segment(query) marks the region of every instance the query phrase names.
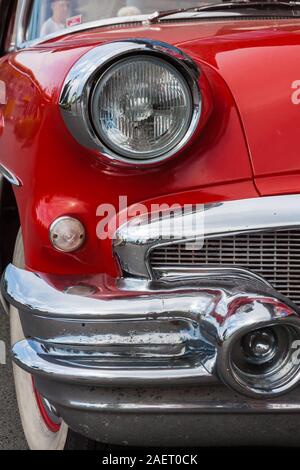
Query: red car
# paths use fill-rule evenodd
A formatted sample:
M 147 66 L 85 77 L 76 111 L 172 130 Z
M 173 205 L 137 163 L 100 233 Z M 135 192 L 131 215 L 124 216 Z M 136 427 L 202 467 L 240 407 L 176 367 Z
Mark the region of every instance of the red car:
M 2 306 L 10 315 L 14 377 L 21 420 L 30 449 L 88 448 L 94 441 L 120 445 L 159 446 L 299 443 L 300 315 L 300 2 L 254 1 L 209 2 L 161 0 L 104 1 L 86 0 L 0 0 L 0 133 Z

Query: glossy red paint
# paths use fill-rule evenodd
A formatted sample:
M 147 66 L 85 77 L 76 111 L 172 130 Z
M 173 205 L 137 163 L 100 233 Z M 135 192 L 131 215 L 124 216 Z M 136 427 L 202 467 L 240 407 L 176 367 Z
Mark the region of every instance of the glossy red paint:
M 283 194 L 288 194 L 299 193 L 300 183 L 300 173 L 284 173 L 286 174 L 281 174 L 269 176 L 264 176 L 255 180 L 256 186 L 259 191 L 261 195 L 268 196 Z
M 300 171 L 299 146 L 299 132 L 298 125 L 300 113 L 299 94 L 300 65 L 298 59 L 300 48 L 299 21 L 273 21 L 275 22 L 252 23 L 252 28 L 246 27 L 242 35 L 238 28 L 226 32 L 217 43 L 210 38 L 203 40 L 202 47 L 206 43 L 209 50 L 209 57 L 204 58 L 214 65 L 228 85 L 237 105 L 244 128 L 246 136 L 255 177 L 296 173 Z M 199 51 L 199 44 L 192 40 L 178 46 L 193 56 L 197 56 Z M 231 43 L 233 47 L 229 51 L 227 46 Z M 284 191 L 289 192 L 289 184 Z
M 100 28 L 63 37 L 5 57 L 0 62 L 0 79 L 7 84 L 7 104 L 2 107 L 5 125 L 0 142 L 1 161 L 22 180 L 23 186 L 15 191 L 20 212 L 25 243 L 26 263 L 29 269 L 56 274 L 105 273 L 114 276 L 118 271 L 112 257 L 111 242 L 97 240 L 96 229 L 99 219 L 96 214 L 97 208 L 101 203 L 113 204 L 117 209 L 119 195 L 127 195 L 129 205 L 141 202 L 201 203 L 221 200 L 254 197 L 265 191 L 259 182 L 262 175 L 300 173 L 300 161 L 297 157 L 296 117 L 300 109 L 291 103 L 291 83 L 300 77 L 300 67 L 296 60 L 300 45 L 299 20 L 282 20 L 193 22 L 114 29 Z M 209 88 L 212 99 L 211 111 L 201 129 L 182 154 L 160 165 L 150 168 L 135 169 L 111 165 L 80 146 L 67 131 L 59 112 L 58 101 L 63 81 L 71 67 L 86 51 L 102 42 L 133 37 L 157 39 L 176 45 L 192 57 L 201 69 Z M 76 254 L 57 253 L 52 247 L 48 237 L 49 226 L 55 218 L 67 214 L 76 216 L 86 225 L 88 236 L 85 246 Z M 296 183 L 293 189 L 298 192 Z
M 0 137 L 2 136 L 4 128 L 4 117 L 2 112 L 1 111 L 0 109 Z

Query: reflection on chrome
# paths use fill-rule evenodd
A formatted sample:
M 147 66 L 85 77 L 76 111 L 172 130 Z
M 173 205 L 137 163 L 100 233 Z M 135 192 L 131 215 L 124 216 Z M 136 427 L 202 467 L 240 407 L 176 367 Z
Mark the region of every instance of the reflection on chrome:
M 226 385 L 242 394 L 254 397 L 269 397 L 286 393 L 300 382 L 300 366 L 291 360 L 291 342 L 300 339 L 300 320 L 297 307 L 266 284 L 257 282 L 256 277 L 240 278 L 237 271 L 235 278 L 212 279 L 194 278 L 179 282 L 172 280 L 157 281 L 147 292 L 115 291 L 114 295 L 104 300 L 91 292 L 90 298 L 66 294 L 64 284 L 68 281 L 62 277 L 59 282 L 60 290 L 52 286 L 34 273 L 22 270 L 11 265 L 7 268 L 3 280 L 3 291 L 8 301 L 19 309 L 26 339 L 13 346 L 14 360 L 18 365 L 36 376 L 51 380 L 81 384 L 113 384 L 117 386 L 152 384 L 203 384 L 223 381 Z M 274 354 L 254 364 L 249 357 L 249 337 L 261 331 L 258 337 L 266 337 L 266 331 L 273 341 Z M 259 356 L 263 344 L 253 351 Z M 241 355 L 242 347 L 246 342 L 247 347 Z
M 278 228 L 300 227 L 300 195 L 294 195 L 258 198 L 209 204 L 204 206 L 203 223 L 203 232 L 197 234 L 194 230 L 193 223 L 195 219 L 187 211 L 174 219 L 174 232 L 180 231 L 180 227 L 185 227 L 185 234 L 191 233 L 191 239 L 185 238 L 180 241 L 176 236 L 175 242 L 172 236 L 167 241 L 167 235 L 161 241 L 160 234 L 167 234 L 170 226 L 170 216 L 161 216 L 159 223 L 152 222 L 148 215 L 134 218 L 117 230 L 114 243 L 114 250 L 124 273 L 139 277 L 155 279 L 155 275 L 152 271 L 148 261 L 151 251 L 160 246 L 183 242 L 184 243 L 201 241 L 205 238 L 214 238 L 230 236 L 234 234 L 238 234 L 259 231 L 266 231 Z M 199 214 L 203 212 L 202 207 Z

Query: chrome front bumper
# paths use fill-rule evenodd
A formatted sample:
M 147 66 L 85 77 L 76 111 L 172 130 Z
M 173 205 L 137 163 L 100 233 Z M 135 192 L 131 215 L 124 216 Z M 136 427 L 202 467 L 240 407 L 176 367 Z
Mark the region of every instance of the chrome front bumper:
M 231 424 L 234 414 L 293 413 L 300 411 L 298 388 L 283 396 L 259 400 L 251 389 L 247 390 L 248 397 L 234 393 L 229 387 L 237 388 L 227 371 L 227 352 L 237 335 L 244 334 L 252 328 L 287 321 L 293 324 L 299 320 L 293 308 L 275 297 L 271 289 L 254 279 L 255 294 L 249 287 L 249 281 L 241 280 L 237 284 L 230 278 L 222 281 L 222 287 L 214 280 L 213 287 L 198 280 L 164 281 L 148 284 L 130 281 L 131 289 L 122 282 L 98 282 L 99 292 L 88 298 L 64 294 L 71 280 L 54 277 L 46 282 L 36 274 L 9 265 L 3 278 L 3 289 L 9 302 L 19 310 L 26 339 L 13 346 L 13 357 L 15 362 L 35 377 L 35 384 L 40 392 L 74 430 L 104 442 L 120 444 L 126 442 L 136 445 L 181 445 L 183 437 L 188 438 L 188 445 L 199 445 L 199 425 L 203 432 L 213 423 L 206 416 L 220 414 L 233 415 L 228 419 Z M 86 283 L 94 281 L 90 278 L 79 281 Z M 294 382 L 295 387 L 300 379 L 298 374 Z M 127 435 L 134 421 L 135 427 Z M 174 435 L 179 422 L 180 427 Z
M 251 329 L 288 320 L 292 324 L 298 321 L 298 316 L 293 307 L 275 297 L 271 289 L 259 284 L 255 278 L 252 291 L 249 281 L 242 287 L 240 279 L 224 281 L 220 287 L 215 280 L 213 287 L 203 286 L 203 281 L 182 279 L 180 283 L 172 281 L 157 282 L 149 285 L 147 291 L 123 291 L 115 285 L 114 292 L 107 291 L 104 297 L 104 283 L 96 288 L 102 292 L 88 298 L 65 293 L 69 286 L 69 279 L 52 278 L 51 283 L 61 286 L 59 290 L 36 274 L 9 265 L 3 279 L 3 289 L 7 300 L 19 310 L 26 339 L 13 346 L 14 361 L 23 368 L 36 376 L 59 381 L 94 386 L 111 385 L 115 386 L 178 385 L 218 383 L 224 372 L 225 353 L 236 334 L 244 335 Z M 254 396 L 258 395 L 250 389 L 246 393 Z
M 33 375 L 39 392 L 52 404 L 67 423 L 77 431 L 104 442 L 157 445 L 180 445 L 185 437 L 190 445 L 197 444 L 198 434 L 194 433 L 199 425 L 198 415 L 233 414 L 294 413 L 300 411 L 297 385 L 300 379 L 300 370 L 292 377 L 288 389 L 285 385 L 275 390 L 271 388 L 259 391 L 238 382 L 230 366 L 229 358 L 231 349 L 236 340 L 254 329 L 271 325 L 286 324 L 300 331 L 300 324 L 298 307 L 273 289 L 267 282 L 250 272 L 238 269 L 168 271 L 158 280 L 144 277 L 112 279 L 104 275 L 83 277 L 43 276 L 9 265 L 2 279 L 2 290 L 7 300 L 19 310 L 25 339 L 13 346 L 13 359 L 19 366 Z M 70 286 L 88 287 L 88 296 L 70 295 Z M 118 237 L 116 243 L 119 257 L 126 246 Z M 207 419 L 201 418 L 200 426 L 209 426 Z M 132 427 L 133 419 L 135 424 L 128 436 L 128 427 Z M 140 251 L 142 242 L 134 244 Z M 180 413 L 180 429 L 176 429 Z M 127 273 L 131 267 L 126 263 Z

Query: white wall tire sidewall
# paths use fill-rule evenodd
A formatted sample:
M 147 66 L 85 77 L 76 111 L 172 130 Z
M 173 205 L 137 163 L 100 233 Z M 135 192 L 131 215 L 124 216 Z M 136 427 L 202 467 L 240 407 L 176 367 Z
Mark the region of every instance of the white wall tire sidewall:
M 46 425 L 41 415 L 36 399 L 33 387 L 31 375 L 27 373 L 13 363 L 13 373 L 17 399 L 18 405 L 24 433 L 30 449 L 35 450 L 63 450 L 66 444 L 68 432 L 68 428 L 66 424 L 62 423 L 60 430 L 55 433 L 51 432 Z M 12 345 L 24 338 L 24 336 L 18 310 L 10 305 L 10 320 L 11 342 Z M 21 233 L 20 231 L 16 241 L 13 263 L 20 268 L 24 267 L 24 251 Z

